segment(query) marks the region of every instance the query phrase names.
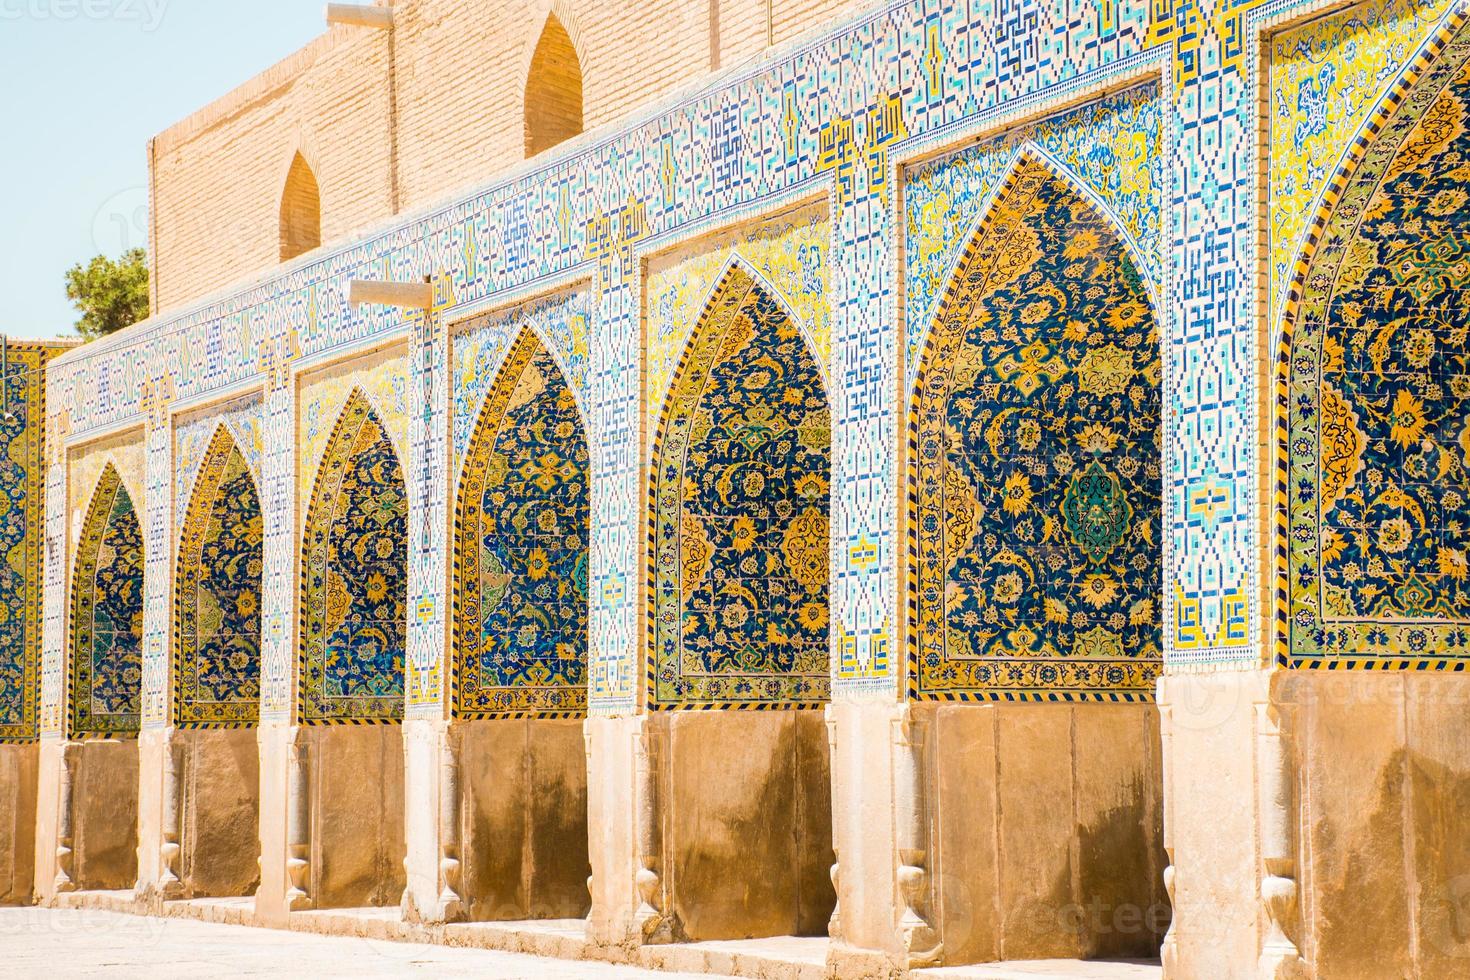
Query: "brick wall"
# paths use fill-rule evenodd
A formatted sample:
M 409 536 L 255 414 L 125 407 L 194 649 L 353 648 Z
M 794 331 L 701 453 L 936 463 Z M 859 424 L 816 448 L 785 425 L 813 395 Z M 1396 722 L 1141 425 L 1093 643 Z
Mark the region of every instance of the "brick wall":
M 152 144 L 151 262 L 154 312 L 182 304 L 275 265 L 280 259 L 280 204 L 290 164 L 299 150 L 319 183 L 322 241 L 331 242 L 389 213 L 387 59 L 386 34 L 338 28 L 155 138 Z
M 391 214 L 424 205 L 485 181 L 525 159 L 526 77 L 550 13 L 564 25 L 582 69 L 583 123 L 587 129 L 616 122 L 640 107 L 701 79 L 715 63 L 727 69 L 760 56 L 772 35 L 778 44 L 860 9 L 863 0 L 399 0 L 393 32 L 336 26 L 298 52 L 157 136 L 151 145 L 153 311 L 178 306 L 273 267 L 281 257 L 281 200 L 291 162 L 299 151 L 319 184 L 322 244 L 341 241 Z

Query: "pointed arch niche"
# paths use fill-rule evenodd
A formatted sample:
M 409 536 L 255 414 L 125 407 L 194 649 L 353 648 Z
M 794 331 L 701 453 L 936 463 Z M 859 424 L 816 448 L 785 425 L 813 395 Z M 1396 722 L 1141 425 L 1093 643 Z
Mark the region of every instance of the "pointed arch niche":
M 174 706 L 176 723 L 180 728 L 251 726 L 259 719 L 260 688 L 261 591 L 263 564 L 263 520 L 255 477 L 226 425 L 219 425 L 202 459 L 183 523 L 176 570 L 175 671 Z
M 299 150 L 293 157 L 288 170 L 279 208 L 279 259 L 284 262 L 321 246 L 321 204 L 320 191 L 316 175 Z
M 407 620 L 407 499 L 402 467 L 388 432 L 363 391 L 354 388 L 343 407 L 320 463 L 303 533 L 301 675 L 298 714 L 303 723 L 399 721 L 403 713 Z
M 584 109 L 582 69 L 574 42 L 557 14 L 549 13 L 530 59 L 524 95 L 525 154 L 530 157 L 549 149 L 582 132 Z
M 144 550 L 140 520 L 135 504 L 113 461 L 106 462 L 89 501 L 73 560 L 70 650 L 68 673 L 68 736 L 82 742 L 68 771 L 71 838 L 67 855 L 57 861 L 77 888 L 131 888 L 137 873 L 138 767 L 137 735 L 140 728 L 144 589 Z
M 653 707 L 792 706 L 822 704 L 829 694 L 828 607 L 830 478 L 830 412 L 818 365 L 788 309 L 738 261 L 721 277 L 687 345 L 662 410 L 651 478 L 651 621 L 653 667 L 649 700 Z
M 177 794 L 179 859 L 175 871 L 186 896 L 235 896 L 252 894 L 259 880 L 259 758 L 254 729 L 259 716 L 261 660 L 261 600 L 264 528 L 256 479 L 229 428 L 219 423 L 200 463 L 182 523 L 175 576 L 173 708 L 176 729 L 172 739 L 177 771 L 172 790 Z
M 74 738 L 135 736 L 140 728 L 141 708 L 144 555 L 141 526 L 134 503 L 112 462 L 105 465 L 92 496 L 82 527 L 73 569 L 70 692 L 70 735 Z
M 484 401 L 466 452 L 456 503 L 453 641 L 453 686 L 465 840 L 460 895 L 470 919 L 582 918 L 589 912 L 588 878 L 587 771 L 582 723 L 587 703 L 590 462 L 587 437 L 574 393 L 551 351 L 531 328 L 524 326 L 509 350 Z
M 455 713 L 462 719 L 526 714 L 548 716 L 586 713 L 588 596 L 587 585 L 590 484 L 588 443 L 575 397 L 554 358 L 532 330 L 524 329 L 507 355 L 486 398 L 467 451 L 456 505 Z
M 301 766 L 293 792 L 309 799 L 310 839 L 292 845 L 309 857 L 302 883 L 314 908 L 396 905 L 404 888 L 404 766 L 401 727 L 404 705 L 408 605 L 407 580 L 408 504 L 402 466 L 382 417 L 359 387 L 346 398 L 321 458 L 302 534 L 301 649 L 298 671 L 297 715 L 305 730 L 306 763 Z
M 1088 198 L 1074 179 L 1023 152 L 962 252 L 928 331 L 909 415 L 910 685 L 916 731 L 927 732 L 919 769 L 934 826 L 909 831 L 931 842 L 923 866 L 945 870 L 931 885 L 938 899 L 931 913 L 948 964 L 1047 957 L 1156 956 L 1170 917 L 1162 882 L 1161 771 L 1152 687 L 1161 667 L 1161 335 L 1140 270 L 1113 220 Z M 1140 929 L 1119 930 L 1102 921 L 1051 921 L 1034 910 L 1092 902 L 1143 910 Z M 976 895 L 996 896 L 992 927 L 973 929 L 969 909 Z M 1079 852 L 1069 842 L 1092 841 Z
M 1281 352 L 1278 416 L 1278 491 L 1287 506 L 1278 530 L 1285 563 L 1278 570 L 1280 659 L 1291 667 L 1461 671 L 1470 659 L 1470 580 L 1470 346 L 1465 325 L 1470 272 L 1470 31 L 1460 31 L 1408 92 L 1395 92 L 1387 114 L 1356 141 L 1354 157 L 1336 177 L 1310 234 L 1286 302 Z
M 656 760 L 667 794 L 659 802 L 657 868 L 645 868 L 664 929 L 690 940 L 824 934 L 833 908 L 829 761 L 823 719 L 815 711 L 738 711 L 733 708 L 790 709 L 823 705 L 829 695 L 830 410 L 818 365 L 800 325 L 774 291 L 738 260 L 726 267 L 688 341 L 659 419 L 650 475 L 650 550 L 648 570 L 649 685 L 646 694 L 654 725 L 667 731 L 668 750 Z M 705 829 L 716 821 L 723 827 L 719 844 L 712 844 Z M 702 789 L 717 780 L 724 788 L 717 802 Z M 770 834 L 771 826 L 790 827 L 791 833 Z
M 923 348 L 911 417 L 911 544 L 917 569 L 917 617 L 910 689 L 917 698 L 1032 698 L 1147 697 L 1161 666 L 1161 360 L 1159 332 L 1142 276 L 1111 222 L 1068 181 L 1034 158 L 1022 156 L 959 261 Z

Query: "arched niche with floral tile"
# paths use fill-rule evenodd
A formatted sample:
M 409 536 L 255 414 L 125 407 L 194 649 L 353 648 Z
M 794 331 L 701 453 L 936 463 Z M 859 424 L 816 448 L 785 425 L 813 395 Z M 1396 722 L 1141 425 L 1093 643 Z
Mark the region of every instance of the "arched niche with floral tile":
M 589 634 L 588 581 L 591 469 L 588 441 L 575 392 L 551 348 L 526 324 L 513 339 L 483 400 L 467 446 L 457 493 L 454 539 L 454 608 L 452 634 L 453 740 L 460 773 L 460 825 L 465 829 L 457 894 L 469 919 L 581 918 L 589 911 L 588 766 L 583 722 L 587 705 Z
M 1161 358 L 1158 327 L 1139 268 L 1109 219 L 1068 180 L 1024 155 L 1005 181 L 958 264 L 924 346 L 910 418 L 910 547 L 916 582 L 910 692 L 919 699 L 1147 699 L 1162 665 Z
M 183 728 L 253 725 L 259 717 L 261 653 L 261 594 L 263 563 L 263 520 L 255 477 L 226 425 L 219 425 L 200 463 L 180 534 L 175 581 L 174 709 L 176 723 Z
M 73 738 L 131 736 L 139 731 L 141 719 L 144 576 L 144 555 L 141 525 L 133 500 L 115 467 L 108 462 L 98 480 L 84 519 L 73 567 L 69 686 L 70 692 L 69 732 Z
M 302 857 L 292 880 L 315 908 L 397 905 L 404 887 L 405 821 L 405 766 L 402 729 L 408 621 L 408 497 L 398 453 L 384 420 L 361 388 L 351 389 L 320 458 L 303 530 L 300 609 L 300 651 L 296 692 L 298 729 L 292 796 L 311 819 L 295 826 L 294 852 Z
M 1162 422 L 1160 330 L 1138 262 L 1115 220 L 1071 174 L 1023 150 L 977 221 L 928 330 L 909 413 L 909 745 L 923 809 L 899 833 L 926 843 L 910 872 L 912 892 L 937 896 L 928 917 L 948 963 L 1043 957 L 1157 956 L 1170 905 L 1163 887 L 1162 772 L 1159 715 L 1151 702 L 1162 663 Z M 1088 917 L 1063 927 L 1037 910 L 1092 905 L 1140 910 L 1139 928 L 1122 930 Z M 995 903 L 992 924 L 973 929 L 962 912 L 978 894 Z
M 363 391 L 355 388 L 344 404 L 320 463 L 303 533 L 301 601 L 301 651 L 298 714 L 303 723 L 397 721 L 403 716 L 407 623 L 407 564 L 408 504 L 402 468 L 389 433 Z
M 1470 62 L 1462 63 L 1470 42 L 1462 36 L 1424 76 L 1372 139 L 1363 139 L 1357 161 L 1325 204 L 1287 300 L 1280 366 L 1285 395 L 1279 407 L 1280 491 L 1287 504 L 1282 536 L 1280 660 L 1293 667 L 1462 670 L 1470 655 L 1470 328 Z
M 817 705 L 828 699 L 831 459 L 830 411 L 820 369 L 797 321 L 769 288 L 737 261 L 721 277 L 687 345 L 663 405 L 652 462 L 649 591 L 651 657 L 649 703 L 656 708 Z
M 802 324 L 775 290 L 736 257 L 719 278 L 685 346 L 659 417 L 650 466 L 650 546 L 648 576 L 648 729 L 659 746 L 648 776 L 658 787 L 639 886 L 654 914 L 644 925 L 645 934 L 708 940 L 784 935 L 824 935 L 836 900 L 832 884 L 831 774 L 826 724 L 815 708 L 829 701 L 831 422 L 823 375 Z M 707 829 L 717 823 L 722 832 L 713 840 Z
M 454 713 L 457 718 L 581 715 L 586 709 L 590 482 L 589 449 L 577 401 L 555 358 L 532 330 L 524 329 L 512 345 L 483 404 L 465 456 L 456 503 L 454 600 Z

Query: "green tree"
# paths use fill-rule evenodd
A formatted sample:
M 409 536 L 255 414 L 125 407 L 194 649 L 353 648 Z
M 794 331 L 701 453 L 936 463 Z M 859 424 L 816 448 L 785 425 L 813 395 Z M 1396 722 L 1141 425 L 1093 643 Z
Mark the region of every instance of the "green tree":
M 144 248 L 126 250 L 116 261 L 101 254 L 93 258 L 85 267 L 79 263 L 66 272 L 66 294 L 82 315 L 75 325 L 77 331 L 86 341 L 110 334 L 146 318 L 149 312 L 149 279 Z

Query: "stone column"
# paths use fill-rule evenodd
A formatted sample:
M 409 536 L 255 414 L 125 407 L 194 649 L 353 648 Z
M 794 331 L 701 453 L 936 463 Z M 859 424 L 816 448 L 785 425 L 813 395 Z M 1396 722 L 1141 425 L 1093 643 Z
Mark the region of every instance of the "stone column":
M 311 794 L 311 755 L 308 740 L 303 729 L 297 728 L 289 748 L 288 777 L 286 792 L 287 814 L 285 845 L 285 890 L 284 905 L 287 912 L 310 909 L 312 905 L 311 896 Z
M 64 413 L 47 418 L 46 451 L 47 456 L 42 593 L 42 669 L 34 879 L 34 893 L 38 902 L 45 903 L 73 887 L 71 790 L 76 748 L 65 743 L 65 705 L 66 545 L 66 457 L 64 442 L 69 423 Z M 54 375 L 48 377 L 48 397 L 57 397 Z
M 898 709 L 893 726 L 893 789 L 895 797 L 895 834 L 898 860 L 897 879 L 901 903 L 899 938 L 906 965 L 911 968 L 939 963 L 942 953 L 939 937 L 933 923 L 933 889 L 931 883 L 932 850 L 929 838 L 931 806 L 925 776 L 925 726 L 910 704 L 905 703 Z
M 1175 903 L 1177 874 L 1174 864 L 1174 847 L 1172 831 L 1175 819 L 1171 809 L 1172 795 L 1165 791 L 1163 804 L 1163 843 L 1168 863 L 1163 871 L 1164 884 L 1171 910 Z M 1159 703 L 1160 727 L 1161 763 L 1164 782 L 1167 787 L 1173 779 L 1172 754 L 1172 706 Z M 1162 944 L 1160 954 L 1164 970 L 1174 976 L 1178 969 L 1177 918 L 1171 918 L 1170 925 Z
M 840 875 L 841 853 L 837 845 L 834 833 L 833 850 L 834 863 L 830 867 L 829 875 L 834 891 L 838 896 L 828 923 L 828 937 L 834 939 L 841 935 L 842 927 L 840 894 L 841 892 Z M 832 708 L 829 704 L 824 710 L 824 722 L 827 733 L 829 759 L 835 759 L 837 751 L 837 726 Z
M 440 747 L 439 772 L 439 790 L 440 886 L 437 909 L 440 919 L 447 921 L 460 918 L 463 913 L 462 873 L 463 859 L 462 801 L 459 750 L 459 740 L 456 733 L 450 730 Z
M 891 968 L 932 963 L 936 939 L 929 919 L 928 851 L 921 735 L 915 732 L 911 710 L 904 704 L 835 701 L 828 709 L 831 749 L 833 842 L 838 861 L 832 869 L 838 904 L 830 928 L 832 943 L 828 965 L 842 975 L 883 974 Z
M 295 460 L 296 388 L 290 365 L 296 351 L 294 334 L 285 333 L 266 342 L 260 358 L 267 386 L 262 405 L 263 450 L 260 491 L 264 532 L 263 552 L 260 722 L 256 733 L 259 752 L 260 884 L 256 893 L 256 913 L 265 924 L 282 925 L 291 910 L 306 907 L 306 866 L 293 864 L 292 823 L 298 837 L 309 833 L 309 823 L 304 821 L 306 762 L 301 758 L 294 721 L 297 652 L 295 598 L 299 586 L 298 507 Z
M 1293 826 L 1296 816 L 1293 795 L 1293 777 L 1273 700 L 1256 705 L 1257 821 L 1262 864 L 1260 889 L 1267 920 L 1267 932 L 1262 946 L 1259 975 L 1270 980 L 1286 980 L 1306 975 L 1296 943 L 1288 935 L 1295 932 L 1298 895 L 1295 836 Z
M 156 885 L 158 897 L 163 900 L 179 897 L 184 891 L 181 875 L 181 827 L 183 806 L 182 767 L 182 747 L 177 740 L 165 735 L 162 757 L 161 817 L 158 879 Z
M 1286 809 L 1257 815 L 1257 785 L 1276 794 L 1282 787 L 1278 736 L 1267 709 L 1272 671 L 1221 670 L 1213 673 L 1167 673 L 1158 684 L 1158 700 L 1166 724 L 1165 831 L 1170 864 L 1166 874 L 1174 918 L 1162 952 L 1169 979 L 1264 975 L 1263 929 L 1271 925 L 1269 888 L 1263 878 L 1268 850 L 1274 857 L 1285 834 Z M 1271 764 L 1272 774 L 1262 773 L 1262 762 Z
M 663 859 L 664 838 L 661 825 L 661 808 L 665 803 L 660 792 L 661 761 L 667 747 L 644 715 L 634 743 L 633 792 L 636 833 L 636 859 L 634 879 L 638 894 L 638 905 L 633 917 L 637 939 L 644 943 L 670 942 L 671 933 Z
M 173 440 L 165 380 L 158 380 L 144 393 L 143 402 L 148 412 L 144 435 L 144 499 L 141 513 L 144 542 L 144 592 L 142 714 L 139 750 L 138 870 L 135 899 L 153 905 L 182 894 L 178 865 L 179 849 L 177 760 L 171 724 L 171 625 L 173 610 Z
M 588 774 L 588 822 L 592 904 L 588 924 L 588 939 L 596 945 L 630 948 L 644 942 L 646 926 L 656 933 L 663 909 L 656 862 L 655 791 L 646 716 L 642 712 L 644 637 L 638 622 L 643 564 L 641 468 L 647 455 L 648 422 L 640 417 L 640 286 L 638 263 L 623 263 L 612 248 L 601 254 L 592 290 L 596 305 L 590 328 L 589 446 L 592 472 L 589 589 L 589 716 L 585 724 Z
M 57 776 L 56 787 L 54 874 L 50 895 L 54 895 L 75 890 L 75 813 L 73 792 L 81 746 L 73 741 L 54 745 L 56 765 L 54 770 Z
M 412 415 L 406 476 L 409 487 L 409 526 L 408 589 L 409 599 L 407 701 L 403 731 L 405 759 L 405 826 L 407 883 L 402 900 L 403 915 L 411 921 L 444 922 L 463 918 L 464 906 L 460 892 L 461 824 L 457 744 L 450 723 L 450 670 L 446 632 L 449 609 L 451 553 L 448 496 L 450 478 L 450 421 L 448 407 L 449 337 L 440 309 L 452 299 L 447 278 L 434 278 L 432 308 L 411 316 L 410 379 Z
M 902 512 L 905 443 L 899 436 L 903 409 L 904 345 L 897 341 L 896 225 L 903 210 L 900 184 L 886 146 L 900 137 L 901 120 L 873 108 L 866 120 L 871 147 L 869 165 L 850 178 L 835 176 L 828 294 L 832 317 L 832 350 L 827 369 L 832 406 L 831 628 L 832 632 L 832 805 L 838 909 L 828 967 L 841 975 L 882 973 L 933 962 L 939 947 L 932 916 L 923 739 L 906 699 L 900 648 Z
M 447 720 L 408 718 L 404 724 L 405 780 L 405 827 L 407 884 L 402 901 L 403 916 L 409 921 L 437 923 L 460 920 L 465 911 L 460 888 L 462 822 L 457 735 Z
M 643 716 L 591 717 L 585 722 L 588 772 L 588 817 L 591 907 L 588 923 L 588 939 L 597 946 L 632 948 L 660 935 L 664 906 L 658 858 L 659 851 L 654 776 L 650 755 L 655 752 Z

